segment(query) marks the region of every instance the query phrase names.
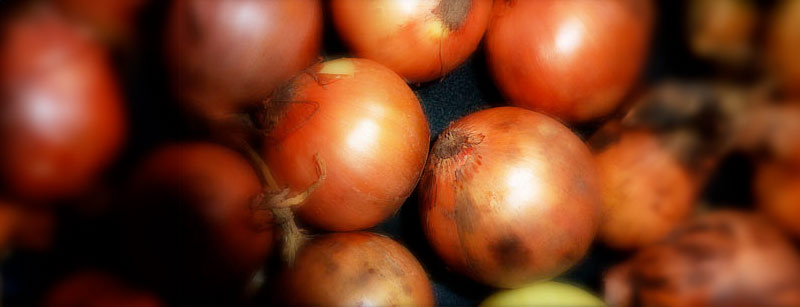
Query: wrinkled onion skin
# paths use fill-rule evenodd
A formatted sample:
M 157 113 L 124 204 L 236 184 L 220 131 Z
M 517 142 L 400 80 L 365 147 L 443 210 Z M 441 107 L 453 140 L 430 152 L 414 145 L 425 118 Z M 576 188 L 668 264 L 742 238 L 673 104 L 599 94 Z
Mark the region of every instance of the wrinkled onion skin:
M 693 208 L 696 194 L 692 178 L 688 171 L 667 148 L 662 145 L 657 136 L 648 131 L 623 131 L 618 142 L 605 148 L 595 156 L 602 194 L 603 220 L 600 227 L 599 238 L 609 246 L 620 249 L 636 249 L 657 242 L 665 237 L 686 218 Z
M 155 152 L 144 161 L 133 178 L 130 186 L 128 201 L 122 209 L 122 215 L 127 241 L 126 246 L 132 258 L 134 274 L 159 288 L 167 289 L 165 293 L 171 293 L 173 287 L 182 287 L 179 291 L 197 290 L 195 286 L 203 287 L 213 285 L 229 286 L 250 277 L 265 261 L 272 247 L 273 233 L 270 214 L 265 211 L 255 211 L 250 208 L 261 191 L 259 179 L 249 162 L 236 152 L 218 145 L 207 143 L 184 143 L 170 145 Z
M 794 236 L 800 238 L 800 196 L 800 169 L 797 164 L 793 165 L 789 165 L 777 162 L 766 162 L 757 167 L 754 183 L 754 190 L 759 208 L 762 211 L 775 222 Z
M 267 98 L 272 91 L 300 71 L 312 64 L 317 58 L 321 44 L 322 30 L 322 10 L 320 0 L 275 0 L 271 1 L 249 0 L 232 1 L 224 0 L 208 0 L 204 1 L 176 0 L 171 8 L 166 40 L 168 64 L 170 68 L 175 92 L 189 112 L 204 119 L 219 120 Z
M 91 271 L 75 273 L 59 283 L 45 296 L 42 307 L 64 307 L 71 306 L 94 307 L 105 307 L 109 306 L 126 307 L 160 307 L 167 306 L 156 297 L 149 293 L 140 290 L 134 289 L 115 278 L 104 273 Z
M 317 154 L 326 165 L 327 176 L 307 201 L 295 211 L 303 221 L 321 229 L 336 231 L 348 231 L 370 228 L 396 212 L 413 190 L 418 181 L 427 156 L 430 139 L 427 121 L 417 98 L 408 86 L 396 73 L 373 61 L 362 59 L 339 59 L 312 66 L 310 72 L 301 74 L 290 83 L 288 94 L 268 103 L 281 108 L 282 112 L 266 140 L 263 151 L 265 159 L 282 186 L 287 186 L 293 191 L 303 191 L 320 177 L 314 160 Z
M 432 289 L 426 273 L 420 264 L 408 250 L 396 242 L 384 236 L 360 232 L 328 234 L 315 239 L 303 247 L 294 264 L 280 278 L 285 305 L 311 306 L 434 306 L 434 301 Z
M 515 107 L 500 107 L 474 113 L 455 122 L 441 134 L 433 148 L 420 185 L 422 223 L 429 242 L 451 268 L 484 283 L 499 287 L 514 287 L 537 280 L 552 277 L 567 270 L 584 256 L 595 236 L 599 222 L 599 194 L 595 170 L 590 152 L 584 143 L 565 126 L 545 115 Z M 468 138 L 467 142 L 455 142 L 448 146 L 450 134 Z
M 700 216 L 679 227 L 665 241 L 640 251 L 631 259 L 611 269 L 605 277 L 605 300 L 613 306 L 800 306 L 800 255 L 786 238 L 767 221 L 758 216 L 734 211 L 719 211 Z
M 643 65 L 648 47 L 653 11 L 651 0 L 618 1 L 614 0 L 586 1 L 578 0 L 555 0 L 513 1 L 495 1 L 492 20 L 489 25 L 486 36 L 487 59 L 493 76 L 499 88 L 513 105 L 545 113 L 569 122 L 586 122 L 609 114 L 616 108 L 633 85 Z
M 57 199 L 72 197 L 85 191 L 114 159 L 122 144 L 126 130 L 125 112 L 118 87 L 105 51 L 80 30 L 46 8 L 38 7 L 12 21 L 5 27 L 0 62 L 0 83 L 2 99 L 0 103 L 0 147 L 2 178 L 10 194 L 18 198 L 33 202 L 47 202 Z
M 336 0 L 331 2 L 334 24 L 343 40 L 356 56 L 374 60 L 390 68 L 410 82 L 423 82 L 442 77 L 462 63 L 475 51 L 485 31 L 490 16 L 492 0 L 471 0 L 469 4 L 469 12 L 459 27 L 451 28 L 434 12 L 443 0 L 425 0 L 421 1 L 399 0 L 366 1 L 358 0 Z

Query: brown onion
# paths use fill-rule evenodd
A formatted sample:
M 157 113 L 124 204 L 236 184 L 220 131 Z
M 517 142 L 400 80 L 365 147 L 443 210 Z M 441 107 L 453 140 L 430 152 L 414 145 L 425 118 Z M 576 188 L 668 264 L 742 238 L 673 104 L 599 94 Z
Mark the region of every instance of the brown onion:
M 759 19 L 759 12 L 754 1 L 744 0 L 691 0 L 689 3 L 687 23 L 689 45 L 693 53 L 700 57 L 716 61 L 721 64 L 740 65 L 745 64 L 755 53 L 754 39 L 758 29 Z
M 477 47 L 483 35 L 490 16 L 492 0 L 390 0 L 372 1 L 350 0 L 336 0 L 331 2 L 334 23 L 340 35 L 356 56 L 374 60 L 390 68 L 410 82 L 420 82 L 429 81 L 443 76 L 465 61 Z
M 319 0 L 274 0 L 270 1 L 252 0 L 207 0 L 203 1 L 177 0 L 172 3 L 166 37 L 168 64 L 171 70 L 175 92 L 189 112 L 206 119 L 219 120 L 267 98 L 274 89 L 314 62 L 319 54 L 322 34 L 322 8 Z
M 544 115 L 516 107 L 502 107 L 476 112 L 453 123 L 440 135 L 433 148 L 420 185 L 422 223 L 430 243 L 451 268 L 481 282 L 498 287 L 513 287 L 536 280 L 555 276 L 574 265 L 584 256 L 596 234 L 599 218 L 599 194 L 596 175 L 590 152 L 580 139 L 562 124 Z
M 653 12 L 651 0 L 597 0 L 593 1 L 573 0 L 508 0 L 495 2 L 492 20 L 486 33 L 487 59 L 497 85 L 513 105 L 539 111 L 572 122 L 583 122 L 607 115 L 616 108 L 633 85 L 646 57 Z
M 384 220 L 398 209 L 413 190 L 420 176 L 428 151 L 430 137 L 427 122 L 419 102 L 409 87 L 398 75 L 387 68 L 370 60 L 345 58 L 326 62 L 316 65 L 297 77 L 269 101 L 260 116 L 267 133 L 263 150 L 264 159 L 272 170 L 279 184 L 297 192 L 303 191 L 320 179 L 318 165 L 314 162 L 316 157 L 326 165 L 327 177 L 321 180 L 318 187 L 297 210 L 299 217 L 307 223 L 326 230 L 345 231 L 369 228 Z
M 770 65 L 773 74 L 778 80 L 782 86 L 783 90 L 794 97 L 800 97 L 800 58 L 796 55 L 800 53 L 800 40 L 796 38 L 800 30 L 800 1 L 794 0 L 782 0 L 778 6 L 773 15 L 767 31 L 767 61 Z
M 303 306 L 433 306 L 434 302 L 432 289 L 424 269 L 411 253 L 401 245 L 386 237 L 375 234 L 359 232 L 327 234 L 314 239 L 302 248 L 295 264 L 280 276 L 281 304 Z
M 800 194 L 800 157 L 793 163 L 784 163 L 776 161 L 761 163 L 757 168 L 754 183 L 754 192 L 756 199 L 756 203 L 763 212 L 780 226 L 796 237 L 800 237 Z
M 680 227 L 662 243 L 642 250 L 631 259 L 613 269 L 607 274 L 605 282 L 605 299 L 612 306 L 800 306 L 800 255 L 782 234 L 760 217 L 735 211 L 723 211 L 707 214 L 697 218 Z

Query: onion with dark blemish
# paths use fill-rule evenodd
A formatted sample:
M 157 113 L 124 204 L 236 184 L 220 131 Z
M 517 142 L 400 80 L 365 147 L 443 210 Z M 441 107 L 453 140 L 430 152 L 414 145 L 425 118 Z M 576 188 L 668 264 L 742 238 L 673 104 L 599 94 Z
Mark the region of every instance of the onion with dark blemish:
M 800 256 L 792 244 L 775 228 L 759 216 L 733 211 L 723 211 L 706 214 L 690 221 L 677 229 L 664 241 L 641 251 L 628 261 L 610 270 L 605 279 L 605 300 L 613 306 L 800 306 Z
M 373 1 L 351 0 L 336 0 L 331 3 L 334 24 L 342 38 L 356 56 L 374 60 L 390 68 L 410 82 L 420 82 L 429 81 L 443 76 L 465 61 L 476 49 L 485 31 L 489 18 L 492 4 L 492 0 L 389 0 Z
M 581 260 L 595 236 L 599 222 L 599 194 L 595 170 L 590 152 L 584 143 L 564 125 L 548 117 L 532 111 L 514 107 L 502 107 L 476 112 L 453 123 L 439 137 L 434 145 L 420 185 L 422 223 L 429 242 L 451 268 L 480 282 L 499 287 L 513 287 L 560 274 Z
M 426 273 L 420 264 L 406 248 L 389 238 L 375 234 L 359 232 L 329 234 L 318 237 L 307 243 L 301 250 L 294 264 L 280 276 L 280 288 L 281 305 L 314 306 L 433 306 L 434 302 L 432 289 Z

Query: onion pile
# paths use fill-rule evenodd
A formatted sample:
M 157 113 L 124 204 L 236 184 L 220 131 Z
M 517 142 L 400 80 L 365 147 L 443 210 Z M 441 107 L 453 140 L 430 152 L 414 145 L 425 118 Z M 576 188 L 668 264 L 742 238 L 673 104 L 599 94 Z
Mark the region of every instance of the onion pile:
M 375 1 L 347 0 L 336 0 L 331 2 L 334 24 L 342 38 L 356 56 L 374 60 L 393 70 L 410 82 L 423 82 L 442 77 L 462 63 L 475 51 L 483 35 L 490 16 L 492 1 L 488 0 L 387 0 Z
M 566 127 L 553 119 L 535 112 L 513 107 L 500 107 L 477 112 L 456 121 L 441 134 L 434 145 L 419 188 L 422 222 L 428 240 L 449 267 L 478 281 L 498 287 L 514 287 L 537 280 L 552 277 L 563 272 L 583 258 L 595 236 L 599 222 L 599 198 L 596 174 L 590 152 L 580 139 Z
M 411 193 L 418 181 L 427 156 L 430 138 L 427 121 L 417 98 L 408 86 L 396 73 L 370 60 L 345 58 L 317 64 L 299 75 L 267 101 L 259 117 L 266 134 L 263 150 L 264 159 L 272 170 L 278 183 L 298 193 L 319 182 L 318 187 L 296 211 L 302 221 L 325 230 L 346 231 L 370 228 L 393 214 Z M 325 165 L 327 176 L 321 180 L 316 158 Z

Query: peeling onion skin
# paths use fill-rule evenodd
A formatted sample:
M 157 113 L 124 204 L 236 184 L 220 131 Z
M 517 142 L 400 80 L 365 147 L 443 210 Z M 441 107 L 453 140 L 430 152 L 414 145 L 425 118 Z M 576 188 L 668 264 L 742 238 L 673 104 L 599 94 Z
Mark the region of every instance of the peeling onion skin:
M 80 28 L 70 23 L 47 6 L 35 6 L 9 21 L 3 29 L 3 41 L 0 53 L 0 174 L 9 194 L 28 203 L 45 203 L 77 196 L 86 191 L 117 156 L 126 136 L 127 120 L 121 95 L 105 50 Z
M 609 246 L 619 249 L 636 249 L 662 240 L 689 215 L 693 208 L 697 194 L 693 178 L 688 169 L 664 146 L 656 135 L 646 130 L 629 130 L 621 133 L 617 142 L 602 149 L 595 156 L 602 194 L 603 217 L 599 233 L 599 239 Z
M 268 126 L 269 133 L 263 148 L 263 156 L 279 183 L 295 192 L 304 190 L 319 178 L 314 160 L 317 153 L 327 166 L 327 178 L 296 211 L 301 220 L 317 228 L 334 231 L 348 231 L 364 229 L 374 226 L 396 212 L 413 190 L 418 181 L 428 153 L 430 138 L 429 128 L 421 106 L 411 89 L 396 73 L 371 60 L 345 58 L 322 63 L 309 68 L 308 73 L 301 73 L 282 91 L 269 102 L 262 122 Z
M 421 265 L 405 247 L 386 237 L 376 234 L 359 232 L 329 234 L 316 238 L 303 246 L 293 266 L 281 275 L 280 281 L 283 301 L 281 305 L 300 306 L 434 306 L 433 292 L 426 273 Z
M 422 225 L 430 243 L 450 268 L 488 285 L 507 288 L 558 275 L 577 263 L 586 253 L 595 236 L 599 222 L 599 192 L 592 157 L 586 145 L 564 125 L 542 114 L 515 107 L 500 107 L 477 112 L 456 121 L 441 134 L 434 145 L 419 188 L 421 203 Z
M 167 64 L 170 68 L 174 92 L 181 100 L 189 113 L 202 119 L 217 121 L 267 98 L 272 91 L 317 60 L 322 40 L 322 6 L 319 0 L 274 0 L 270 1 L 252 0 L 208 0 L 202 1 L 176 0 L 171 7 L 166 35 Z
M 250 207 L 261 191 L 260 181 L 249 161 L 234 151 L 219 145 L 208 143 L 180 143 L 166 146 L 151 154 L 137 170 L 130 184 L 127 201 L 120 211 L 126 238 L 126 255 L 134 259 L 130 261 L 133 274 L 166 293 L 183 295 L 189 291 L 215 290 L 194 296 L 200 297 L 226 291 L 235 284 L 244 282 L 266 261 L 274 241 L 271 214 L 265 211 L 254 211 Z
M 74 274 L 59 282 L 47 294 L 43 301 L 42 307 L 66 307 L 70 306 L 93 307 L 105 307 L 109 306 L 126 307 L 162 307 L 166 306 L 160 299 L 147 292 L 132 288 L 116 278 L 105 273 L 90 271 L 85 271 Z
M 541 112 L 572 123 L 587 122 L 607 115 L 614 111 L 634 84 L 647 55 L 653 16 L 653 5 L 651 0 L 607 0 L 593 1 L 571 0 L 545 0 L 529 1 L 506 0 L 494 2 L 493 17 L 489 24 L 486 36 L 487 60 L 494 79 L 499 89 L 513 105 Z
M 351 0 L 333 0 L 330 5 L 334 23 L 342 39 L 356 56 L 374 60 L 390 68 L 410 82 L 423 82 L 441 78 L 464 62 L 476 49 L 482 38 L 489 20 L 492 4 L 492 0 L 387 0 L 373 1 Z
M 767 221 L 756 215 L 733 211 L 719 211 L 697 217 L 677 229 L 663 242 L 640 251 L 631 259 L 611 269 L 605 277 L 605 300 L 612 306 L 800 306 L 800 255 L 788 240 Z

